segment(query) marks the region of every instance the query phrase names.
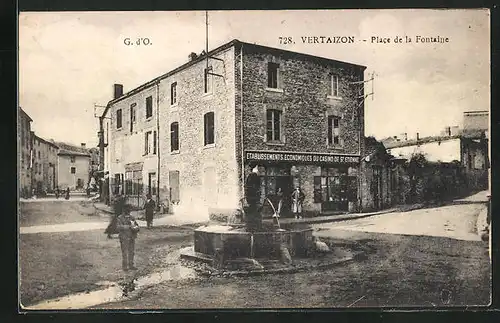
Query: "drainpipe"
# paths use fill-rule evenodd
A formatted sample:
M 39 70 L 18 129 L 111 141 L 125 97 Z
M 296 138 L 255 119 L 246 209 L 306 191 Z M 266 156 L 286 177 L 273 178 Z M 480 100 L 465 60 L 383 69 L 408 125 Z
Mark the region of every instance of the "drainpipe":
M 241 157 L 241 183 L 242 181 L 241 188 L 241 196 L 244 200 L 245 189 L 244 191 L 245 179 L 245 174 L 244 170 L 245 170 L 244 147 L 244 142 L 243 111 L 243 44 L 241 44 L 240 55 L 240 123 Z M 241 206 L 243 209 L 244 201 Z
M 160 112 L 159 114 L 160 109 L 159 104 L 159 89 L 160 81 L 158 80 L 156 84 L 157 88 L 157 103 L 156 105 L 157 119 L 156 143 L 157 163 L 157 201 L 156 205 L 158 210 L 160 207 L 160 155 L 160 125 L 159 118 Z
M 364 82 L 363 84 L 363 100 L 361 104 L 357 106 L 358 124 L 358 151 L 360 158 L 358 170 L 358 182 L 359 190 L 358 194 L 359 198 L 359 210 L 361 213 L 363 209 L 362 202 L 362 193 L 363 183 L 362 179 L 363 173 L 362 169 L 364 167 L 362 166 L 363 160 L 361 160 L 362 153 L 361 148 L 362 148 L 361 141 L 363 139 L 364 141 L 364 135 L 363 138 L 362 139 L 361 133 L 362 128 L 361 127 L 361 117 L 360 108 L 362 105 L 364 109 Z

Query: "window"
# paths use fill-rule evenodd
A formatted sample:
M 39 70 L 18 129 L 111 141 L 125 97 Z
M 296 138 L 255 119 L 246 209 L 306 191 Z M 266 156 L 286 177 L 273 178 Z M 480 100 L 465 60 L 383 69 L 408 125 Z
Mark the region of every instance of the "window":
M 70 172 L 72 173 L 70 174 L 75 174 L 76 172 L 76 167 L 71 167 Z
M 175 105 L 177 102 L 177 82 L 175 82 L 171 84 L 171 105 Z
M 268 64 L 268 88 L 278 88 L 279 67 L 279 64 L 270 62 Z
M 204 145 L 214 144 L 214 112 L 209 112 L 204 115 Z
M 156 177 L 156 173 L 149 173 L 148 176 L 148 193 L 152 195 L 156 195 L 157 189 Z
M 331 96 L 338 97 L 339 95 L 339 79 L 337 75 L 330 75 L 330 91 L 329 95 Z
M 209 68 L 204 69 L 204 93 L 208 93 L 212 92 L 213 79 L 211 74 L 212 72 L 212 67 L 207 67 Z
M 180 175 L 179 171 L 173 170 L 175 171 L 169 171 L 169 180 L 170 190 L 169 188 L 170 201 L 173 203 L 179 203 L 180 201 Z
M 173 122 L 170 127 L 170 131 L 171 147 L 171 151 L 178 151 L 179 149 L 179 126 L 178 122 Z
M 266 112 L 267 129 L 266 136 L 267 141 L 281 141 L 281 123 L 282 111 L 274 109 L 268 109 Z
M 157 148 L 157 133 L 155 130 L 153 133 L 153 154 L 156 154 Z
M 152 131 L 147 131 L 145 134 L 145 138 L 144 155 L 145 155 L 149 154 L 151 151 L 151 146 L 150 148 L 151 142 Z
M 134 171 L 127 171 L 125 174 L 125 194 L 134 196 L 142 194 L 143 191 L 142 186 L 142 171 L 138 170 Z
M 136 103 L 134 103 L 130 105 L 130 132 L 133 132 L 134 126 L 134 125 L 136 122 Z
M 75 163 L 75 156 L 70 156 L 70 161 L 71 163 Z
M 328 145 L 340 145 L 340 130 L 339 126 L 340 122 L 340 118 L 336 116 L 328 116 Z
M 146 119 L 151 118 L 153 114 L 152 97 L 153 96 L 150 96 L 146 98 Z
M 157 132 L 155 131 L 146 131 L 145 136 L 144 155 L 152 154 L 156 154 L 157 146 Z
M 116 113 L 116 119 L 117 129 L 120 129 L 122 126 L 122 110 L 120 109 L 118 109 Z
M 40 159 L 41 158 L 40 153 L 40 151 L 38 151 L 38 158 Z

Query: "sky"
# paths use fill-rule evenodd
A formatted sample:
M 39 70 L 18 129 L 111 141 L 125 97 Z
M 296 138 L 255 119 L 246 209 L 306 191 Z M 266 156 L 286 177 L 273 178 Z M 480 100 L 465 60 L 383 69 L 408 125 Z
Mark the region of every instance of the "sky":
M 367 98 L 365 104 L 365 135 L 372 135 L 379 139 L 407 132 L 409 137 L 438 134 L 445 126 L 462 125 L 463 111 L 490 110 L 490 36 L 489 11 L 473 9 L 459 10 L 442 10 L 407 9 L 403 10 L 327 10 L 293 11 L 209 11 L 209 49 L 213 49 L 233 39 L 340 60 L 367 66 L 365 80 L 374 72 L 374 81 L 366 83 L 365 93 L 373 91 L 374 95 Z M 19 18 L 19 104 L 33 119 L 32 128 L 40 137 L 77 144 L 85 142 L 90 147 L 97 145 L 98 120 L 95 116 L 94 104 L 104 105 L 112 99 L 114 82 L 123 84 L 126 92 L 187 62 L 189 52 L 200 53 L 205 47 L 205 11 L 184 11 L 180 12 L 21 12 Z M 355 36 L 354 44 L 303 44 L 302 36 Z M 415 43 L 416 36 L 449 38 L 449 43 Z M 146 46 L 126 46 L 123 41 L 127 37 L 131 39 L 148 38 L 151 44 Z M 413 38 L 413 43 L 393 43 L 396 36 Z M 391 43 L 371 43 L 371 37 L 390 38 Z M 279 37 L 292 37 L 295 44 L 280 44 Z

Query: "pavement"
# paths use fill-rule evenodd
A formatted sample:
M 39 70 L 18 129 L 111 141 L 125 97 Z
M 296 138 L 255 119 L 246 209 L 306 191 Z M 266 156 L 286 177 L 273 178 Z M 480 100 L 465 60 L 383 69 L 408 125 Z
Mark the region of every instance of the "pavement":
M 335 235 L 337 230 L 343 230 L 363 232 L 385 233 L 407 235 L 444 237 L 461 240 L 476 241 L 481 241 L 481 231 L 483 226 L 486 222 L 486 210 L 487 192 L 480 192 L 466 198 L 455 201 L 448 205 L 438 207 L 418 209 L 406 212 L 395 212 L 377 215 L 363 219 L 355 219 L 315 226 L 320 236 L 324 236 Z
M 457 236 L 456 232 L 462 233 L 459 238 L 467 240 L 480 240 L 481 229 L 486 220 L 485 204 L 487 200 L 488 191 L 483 191 L 456 201 L 458 205 L 451 205 L 434 208 L 420 209 L 401 213 L 397 207 L 377 212 L 322 216 L 302 219 L 284 218 L 280 219 L 280 224 L 299 223 L 317 225 L 327 223 L 341 229 L 355 230 L 371 232 L 379 232 L 409 234 L 437 235 L 442 236 L 443 225 L 446 232 L 455 232 L 449 236 Z M 24 227 L 20 227 L 20 234 L 27 234 L 49 232 L 66 232 L 96 230 L 104 230 L 109 223 L 101 221 L 99 222 L 82 222 L 51 225 L 43 225 Z M 154 226 L 177 226 L 208 223 L 208 219 L 199 217 L 195 218 L 182 215 L 163 214 L 154 219 Z M 97 202 L 93 204 L 96 209 L 105 213 L 113 214 L 112 208 L 103 203 Z M 68 200 L 60 199 L 56 201 L 74 201 L 78 199 L 89 200 L 86 196 L 78 196 Z M 51 197 L 25 201 L 55 201 Z M 140 212 L 134 210 L 131 214 L 137 218 L 141 217 Z M 136 220 L 141 227 L 146 227 L 146 221 Z M 457 219 L 462 218 L 461 214 L 465 214 L 466 221 L 457 221 Z M 470 218 L 471 212 L 478 217 Z M 449 219 L 455 212 L 457 216 Z M 453 227 L 447 227 L 452 223 Z M 367 226 L 372 227 L 367 230 Z M 460 207 L 464 207 L 463 211 Z

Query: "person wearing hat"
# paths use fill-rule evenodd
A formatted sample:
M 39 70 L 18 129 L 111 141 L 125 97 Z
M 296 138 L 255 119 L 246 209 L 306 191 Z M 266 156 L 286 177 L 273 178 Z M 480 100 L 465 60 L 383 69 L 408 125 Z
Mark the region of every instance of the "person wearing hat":
M 123 213 L 117 217 L 117 228 L 119 233 L 119 237 L 122 254 L 122 267 L 124 271 L 133 270 L 137 269 L 134 265 L 135 243 L 136 238 L 139 231 L 139 226 L 136 221 L 131 215 L 130 212 L 131 210 L 129 205 L 125 204 L 123 208 Z

